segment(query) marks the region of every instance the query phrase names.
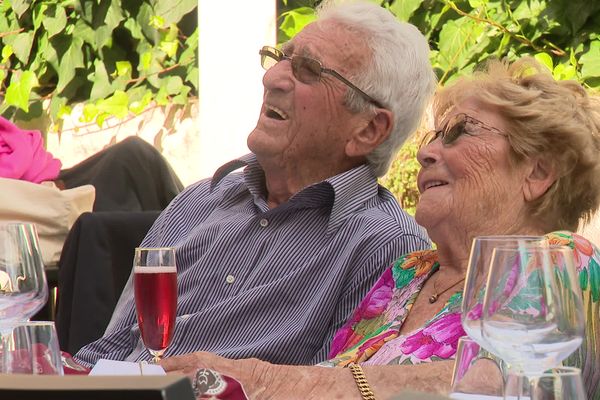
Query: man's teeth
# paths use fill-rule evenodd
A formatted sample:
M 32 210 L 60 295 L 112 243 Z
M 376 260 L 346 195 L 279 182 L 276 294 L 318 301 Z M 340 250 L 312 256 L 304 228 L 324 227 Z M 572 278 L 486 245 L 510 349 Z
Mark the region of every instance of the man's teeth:
M 269 117 L 283 120 L 287 120 L 288 118 L 287 114 L 282 110 L 276 107 L 272 106 L 267 106 L 267 114 Z

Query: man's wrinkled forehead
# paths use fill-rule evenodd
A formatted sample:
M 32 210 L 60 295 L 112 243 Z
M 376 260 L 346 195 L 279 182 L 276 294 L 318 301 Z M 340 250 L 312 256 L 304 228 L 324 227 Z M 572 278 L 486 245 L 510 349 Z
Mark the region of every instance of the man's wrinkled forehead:
M 369 51 L 361 37 L 358 36 L 356 30 L 352 30 L 346 25 L 334 20 L 326 20 L 324 21 L 316 21 L 307 25 L 293 38 L 282 46 L 282 51 L 287 55 L 299 55 L 309 57 L 324 62 L 324 58 L 334 59 L 336 64 L 343 65 L 347 68 L 352 69 L 359 66 L 369 53 Z

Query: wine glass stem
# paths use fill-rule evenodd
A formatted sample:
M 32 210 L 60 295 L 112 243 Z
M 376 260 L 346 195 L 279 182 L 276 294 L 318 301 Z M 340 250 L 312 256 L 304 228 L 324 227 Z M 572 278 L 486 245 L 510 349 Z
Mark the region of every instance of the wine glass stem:
M 529 379 L 530 392 L 530 396 L 529 396 L 531 400 L 538 400 L 539 394 L 538 385 L 539 377 L 535 376 L 527 378 Z
M 161 361 L 163 353 L 164 353 L 166 349 L 158 350 L 149 350 L 150 353 L 153 357 L 152 363 L 157 364 Z

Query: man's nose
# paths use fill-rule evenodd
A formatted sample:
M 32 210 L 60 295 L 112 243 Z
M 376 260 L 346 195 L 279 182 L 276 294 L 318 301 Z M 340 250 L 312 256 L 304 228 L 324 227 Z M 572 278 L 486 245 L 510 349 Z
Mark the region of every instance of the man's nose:
M 269 69 L 265 71 L 262 82 L 266 90 L 280 90 L 288 92 L 292 90 L 295 83 L 291 63 L 289 60 L 281 60 Z

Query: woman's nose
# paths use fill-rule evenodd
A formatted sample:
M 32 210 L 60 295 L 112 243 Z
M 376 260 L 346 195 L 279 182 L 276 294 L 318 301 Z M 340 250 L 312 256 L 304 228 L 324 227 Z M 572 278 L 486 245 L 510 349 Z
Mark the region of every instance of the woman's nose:
M 441 141 L 437 139 L 423 146 L 421 146 L 417 153 L 417 160 L 422 167 L 426 167 L 431 165 L 438 161 L 439 157 L 439 148 L 441 145 Z

